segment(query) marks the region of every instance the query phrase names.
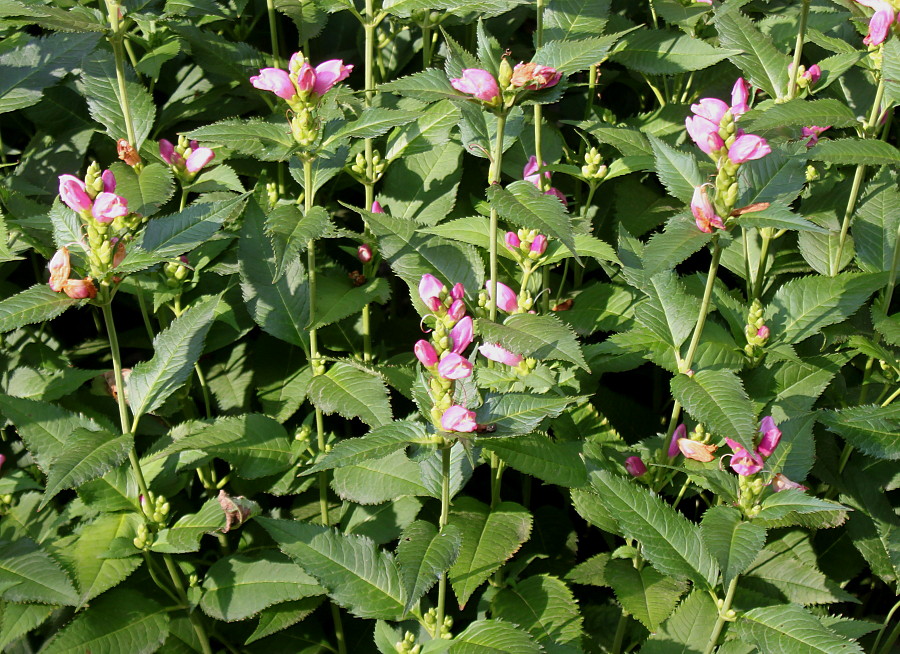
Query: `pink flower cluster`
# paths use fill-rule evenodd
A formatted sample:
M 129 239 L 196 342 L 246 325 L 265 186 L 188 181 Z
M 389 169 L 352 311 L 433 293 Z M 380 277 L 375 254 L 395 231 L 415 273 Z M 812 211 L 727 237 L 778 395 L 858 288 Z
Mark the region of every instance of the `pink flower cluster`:
M 496 105 L 500 103 L 501 97 L 501 90 L 499 81 L 487 70 L 475 68 L 462 69 L 462 76 L 458 78 L 451 78 L 450 82 L 452 87 L 458 91 L 488 104 Z M 545 89 L 556 85 L 561 80 L 561 73 L 554 68 L 530 62 L 525 64 L 521 62 L 513 68 L 508 87 L 513 90 L 531 91 Z
M 109 223 L 118 218 L 128 214 L 127 201 L 114 193 L 116 186 L 116 180 L 111 170 L 105 170 L 101 176 L 103 191 L 94 194 L 93 189 L 88 189 L 83 181 L 73 175 L 67 174 L 59 176 L 59 194 L 62 201 L 70 208 L 82 215 L 90 214 L 99 223 Z
M 897 17 L 894 7 L 888 2 L 884 0 L 856 0 L 861 4 L 874 10 L 874 13 L 869 22 L 867 34 L 863 42 L 868 46 L 877 46 L 883 43 L 886 39 L 892 25 Z
M 700 149 L 711 156 L 724 149 L 725 144 L 720 132 L 723 120 L 729 112 L 732 119 L 736 120 L 748 110 L 749 90 L 747 83 L 739 77 L 732 90 L 730 107 L 723 101 L 717 98 L 704 98 L 690 107 L 694 115 L 687 118 L 685 122 L 688 133 Z M 758 159 L 770 153 L 771 149 L 762 137 L 737 130 L 735 139 L 727 151 L 727 158 L 734 164 L 741 164 L 747 161 Z
M 97 289 L 90 278 L 78 279 L 69 279 L 71 269 L 69 253 L 67 247 L 62 247 L 54 254 L 48 266 L 50 273 L 49 287 L 57 293 L 63 292 L 72 299 L 90 299 L 96 297 Z
M 771 456 L 781 440 L 782 434 L 775 424 L 772 416 L 767 416 L 761 421 L 760 432 L 762 436 L 754 451 L 750 452 L 738 443 L 730 438 L 724 439 L 733 451 L 730 463 L 731 468 L 740 475 L 749 476 L 757 473 L 763 468 L 765 459 Z
M 536 156 L 532 155 L 529 159 L 523 170 L 523 179 L 532 183 L 539 189 L 541 188 L 540 174 L 538 172 L 541 166 L 538 165 Z M 552 187 L 543 192 L 544 194 L 556 196 L 564 206 L 568 206 L 565 196 L 562 192 Z M 543 174 L 548 181 L 551 179 L 551 172 L 546 170 Z
M 530 248 L 526 239 L 526 248 L 528 248 L 529 254 L 535 257 L 540 257 L 546 250 L 548 242 L 547 235 L 539 234 L 531 241 Z M 509 231 L 505 234 L 504 239 L 505 245 L 510 251 L 515 252 L 519 250 L 522 246 L 522 242 L 517 233 Z
M 351 65 L 344 65 L 342 60 L 335 59 L 326 61 L 313 68 L 305 59 L 302 53 L 298 52 L 291 56 L 289 66 L 290 72 L 277 68 L 262 68 L 259 74 L 250 78 L 251 84 L 257 89 L 269 91 L 286 100 L 292 101 L 301 95 L 304 99 L 312 96 L 321 97 L 337 84 L 347 78 L 355 66 Z
M 198 141 L 194 140 L 190 141 L 189 146 L 183 153 L 178 152 L 175 145 L 166 139 L 160 139 L 159 144 L 159 151 L 161 158 L 178 172 L 186 171 L 193 176 L 214 159 L 215 154 L 212 149 L 205 147 L 200 147 Z

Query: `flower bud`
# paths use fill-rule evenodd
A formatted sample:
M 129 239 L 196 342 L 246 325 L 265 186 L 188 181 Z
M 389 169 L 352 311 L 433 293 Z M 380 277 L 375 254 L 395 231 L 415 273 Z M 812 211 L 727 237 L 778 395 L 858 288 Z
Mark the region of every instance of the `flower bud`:
M 510 231 L 506 233 L 504 239 L 506 247 L 510 250 L 513 251 L 517 250 L 520 246 L 521 242 L 516 233 Z
M 191 154 L 186 158 L 185 166 L 188 172 L 195 173 L 199 172 L 204 167 L 216 156 L 213 150 L 209 148 L 198 148 L 192 150 Z
M 426 367 L 429 368 L 435 366 L 438 362 L 437 354 L 432 344 L 424 339 L 420 339 L 414 346 L 414 352 L 419 361 Z
M 713 460 L 715 451 L 719 448 L 715 445 L 703 443 L 685 438 L 681 438 L 677 441 L 679 449 L 683 455 L 687 458 L 703 462 L 709 462 Z
M 513 367 L 519 365 L 523 360 L 522 356 L 509 351 L 497 344 L 485 343 L 478 348 L 480 353 L 488 359 Z
M 487 103 L 495 103 L 499 100 L 500 90 L 496 79 L 486 70 L 474 68 L 462 69 L 462 78 L 455 78 L 450 80 L 451 86 L 459 92 L 470 95 L 477 99 Z
M 444 430 L 450 432 L 473 432 L 477 428 L 477 424 L 475 420 L 475 413 L 459 405 L 452 405 L 443 412 L 441 419 L 441 425 Z
M 450 294 L 451 298 L 455 300 L 460 300 L 464 298 L 465 294 L 465 289 L 462 283 L 456 283 L 451 289 Z
M 686 438 L 687 434 L 686 427 L 683 422 L 676 427 L 676 428 L 670 441 L 667 453 L 669 458 L 673 458 L 679 454 L 679 447 L 678 443 L 679 439 Z
M 296 89 L 293 82 L 286 71 L 276 68 L 262 68 L 259 75 L 251 77 L 249 81 L 257 89 L 270 91 L 282 98 L 288 100 L 292 99 L 296 94 Z
M 70 208 L 78 212 L 91 209 L 92 205 L 92 201 L 87 192 L 84 182 L 73 175 L 66 174 L 59 176 L 59 194 L 63 202 Z
M 372 260 L 373 256 L 372 249 L 368 244 L 361 244 L 358 248 L 357 253 L 357 257 L 359 261 L 363 263 L 367 263 Z
M 50 274 L 49 285 L 52 290 L 56 292 L 63 291 L 64 284 L 68 280 L 71 270 L 69 253 L 67 247 L 61 247 L 54 255 L 50 261 L 48 267 Z
M 438 373 L 442 378 L 453 380 L 469 377 L 472 373 L 473 366 L 471 362 L 459 354 L 453 352 L 449 352 L 443 356 L 438 365 Z
M 496 304 L 498 308 L 508 313 L 512 313 L 518 309 L 518 298 L 514 291 L 503 283 L 497 282 L 497 292 L 498 298 Z M 492 290 L 492 285 L 491 281 L 487 281 L 484 285 L 490 296 Z
M 782 434 L 775 424 L 772 416 L 767 416 L 763 418 L 759 431 L 763 435 L 757 448 L 757 452 L 764 457 L 769 457 L 777 447 L 781 440 Z
M 542 234 L 538 234 L 532 242 L 531 249 L 531 253 L 539 256 L 543 255 L 546 250 L 548 241 L 547 236 Z
M 441 293 L 447 290 L 441 281 L 431 274 L 424 274 L 420 281 L 418 289 L 421 300 L 428 305 L 432 311 L 436 311 L 440 304 L 440 297 Z M 433 300 L 438 300 L 437 307 L 433 306 Z
M 461 300 L 454 300 L 451 305 L 448 311 L 448 315 L 453 321 L 458 321 L 465 315 L 466 309 L 465 303 Z
M 450 331 L 451 351 L 460 355 L 470 345 L 473 339 L 473 320 L 471 316 L 466 316 L 457 322 L 457 323 Z
M 647 473 L 647 467 L 639 456 L 632 456 L 627 458 L 624 465 L 628 473 L 632 476 L 639 477 Z
M 377 200 L 372 202 L 371 211 L 373 213 L 380 214 L 384 213 L 384 211 L 382 207 L 378 201 Z
M 74 279 L 67 280 L 64 284 L 62 289 L 69 298 L 76 299 L 90 299 L 95 298 L 97 294 L 97 290 L 89 276 L 81 280 Z
M 499 68 L 498 79 L 498 84 L 501 89 L 507 89 L 510 84 L 511 79 L 513 75 L 513 69 L 508 60 L 504 55 L 501 61 Z
M 116 218 L 126 215 L 128 212 L 127 201 L 120 196 L 106 192 L 98 194 L 93 204 L 92 211 L 93 218 L 101 223 L 110 223 Z

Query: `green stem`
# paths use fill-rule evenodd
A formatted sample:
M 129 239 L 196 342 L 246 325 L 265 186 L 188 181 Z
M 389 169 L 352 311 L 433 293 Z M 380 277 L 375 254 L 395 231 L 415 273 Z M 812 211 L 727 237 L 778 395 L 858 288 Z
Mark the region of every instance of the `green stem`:
M 421 25 L 423 42 L 422 50 L 423 62 L 423 68 L 426 69 L 429 67 L 433 57 L 432 46 L 432 31 L 430 26 Z
M 171 579 L 176 591 L 181 598 L 185 606 L 191 607 L 177 567 L 174 562 L 170 554 L 163 554 L 163 558 Z M 199 640 L 203 654 L 212 654 L 212 650 L 200 616 L 189 608 L 187 610 L 189 620 Z
M 881 405 L 882 408 L 886 407 L 897 398 L 900 394 L 900 386 L 899 388 L 887 398 Z
M 274 4 L 274 0 L 267 0 L 267 9 L 270 35 L 273 59 L 273 64 L 275 68 L 282 68 L 279 52 L 279 43 L 277 17 L 276 10 Z
M 843 219 L 835 258 L 831 262 L 830 275 L 835 276 L 838 272 L 843 251 L 852 216 L 855 212 L 856 204 L 865 174 L 866 168 L 865 164 L 859 164 L 856 169 L 850 195 Z M 881 105 L 885 88 L 883 73 L 879 73 L 879 82 L 868 120 L 865 125 L 865 131 L 867 135 L 877 128 Z
M 592 112 L 593 104 L 595 96 L 597 73 L 597 65 L 595 64 L 589 68 L 589 76 L 587 90 L 588 96 L 585 111 L 584 119 L 588 120 Z
M 792 99 L 796 97 L 798 91 L 797 80 L 804 42 L 808 16 L 810 7 L 810 0 L 802 0 L 797 34 L 788 90 L 788 99 Z
M 619 619 L 614 637 L 611 654 L 619 654 L 622 650 L 622 646 L 623 644 L 627 626 L 629 621 L 629 617 L 623 609 Z
M 179 211 L 183 211 L 187 203 L 188 191 L 184 187 L 182 187 L 179 207 Z
M 886 316 L 889 312 L 896 281 L 898 269 L 900 266 L 900 224 L 898 224 L 894 249 L 887 287 L 886 288 L 884 299 L 882 303 Z
M 880 643 L 889 624 L 897 610 L 900 609 L 900 601 L 897 601 L 888 613 L 873 645 L 871 651 L 874 654 L 878 652 Z
M 137 295 L 138 302 L 144 325 L 151 343 L 154 338 L 154 333 L 151 325 L 144 295 L 142 289 L 138 286 Z
M 738 576 L 734 576 L 729 585 L 723 605 L 719 610 L 719 614 L 709 640 L 703 654 L 712 654 L 716 647 L 720 635 L 726 621 L 727 621 L 726 614 L 730 609 L 737 586 Z
M 771 241 L 771 231 L 764 227 L 761 231 L 762 242 L 760 251 L 758 267 L 755 280 L 753 287 L 751 299 L 758 299 L 761 295 L 765 274 L 766 263 L 767 259 L 769 246 Z
M 119 18 L 119 4 L 111 0 L 105 0 L 112 33 L 108 38 L 113 49 L 119 95 L 119 100 L 126 126 L 127 137 L 130 144 L 137 148 L 135 133 L 130 107 L 130 101 L 127 93 L 125 73 L 124 33 Z
M 367 107 L 371 106 L 374 94 L 374 71 L 373 66 L 375 22 L 373 0 L 366 0 L 365 9 L 365 33 L 364 54 L 365 68 L 364 72 L 365 94 L 365 103 Z M 375 173 L 373 139 L 365 139 L 364 144 L 366 165 L 365 204 L 365 209 L 371 212 L 374 199 L 374 181 Z M 372 359 L 371 306 L 367 303 L 362 310 L 363 360 L 369 363 Z M 365 233 L 369 231 L 366 225 Z
M 492 299 L 490 303 L 489 315 L 490 321 L 495 321 L 497 312 L 498 257 L 497 247 L 498 227 L 498 212 L 492 207 L 490 213 L 489 255 L 490 259 L 490 295 Z M 497 118 L 497 130 L 488 181 L 489 184 L 499 183 L 501 171 L 504 133 L 507 118 L 506 113 L 498 113 Z
M 204 407 L 206 416 L 208 419 L 212 417 L 211 404 L 211 400 L 207 381 L 198 363 L 195 363 L 194 368 L 201 389 L 204 402 Z
M 719 240 L 718 235 L 713 237 L 713 252 L 703 297 L 697 321 L 687 354 L 684 360 L 684 364 L 685 370 L 689 369 L 693 361 L 700 340 L 707 316 L 722 250 Z
M 452 446 L 448 444 L 442 449 L 442 477 L 441 500 L 441 512 L 439 522 L 439 527 L 442 532 L 448 523 L 449 517 L 451 466 L 451 452 Z M 436 633 L 433 635 L 439 639 L 445 616 L 447 579 L 446 571 L 439 577 L 438 598 L 436 613 Z

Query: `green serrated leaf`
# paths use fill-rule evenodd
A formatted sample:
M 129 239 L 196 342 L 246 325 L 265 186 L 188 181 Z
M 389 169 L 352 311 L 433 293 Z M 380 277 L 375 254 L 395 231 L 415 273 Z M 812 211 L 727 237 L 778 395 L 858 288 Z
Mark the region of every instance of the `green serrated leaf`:
M 138 363 L 133 369 L 126 384 L 133 415 L 138 418 L 157 408 L 187 380 L 202 352 L 206 335 L 212 325 L 220 298 L 214 297 L 195 303 L 153 339 L 154 357 L 149 361 Z
M 676 350 L 680 350 L 682 345 L 694 329 L 697 317 L 695 303 L 686 292 L 675 274 L 671 272 L 662 272 L 651 277 L 644 289 L 648 295 L 647 299 L 635 306 L 635 319 L 642 325 L 654 333 Z
M 493 616 L 515 624 L 524 629 L 548 650 L 553 651 L 555 644 L 578 646 L 582 635 L 582 619 L 579 608 L 571 591 L 563 581 L 550 575 L 539 575 L 530 577 L 502 590 L 494 597 L 491 607 Z
M 762 33 L 754 23 L 737 9 L 717 12 L 715 22 L 719 35 L 720 46 L 738 51 L 730 56 L 731 61 L 742 71 L 752 85 L 761 88 L 772 98 L 780 98 L 785 95 L 788 78 L 786 73 L 790 58 L 775 47 L 770 37 Z
M 641 654 L 693 654 L 704 650 L 709 642 L 718 617 L 718 611 L 712 598 L 705 591 L 695 590 L 680 604 L 674 613 L 644 644 L 641 650 Z
M 489 187 L 487 193 L 488 200 L 501 216 L 515 225 L 521 225 L 538 230 L 545 235 L 558 239 L 564 244 L 580 263 L 580 259 L 576 250 L 571 217 L 556 197 L 544 194 L 530 182 L 523 180 L 511 183 L 506 189 L 497 184 Z
M 828 125 L 837 128 L 859 126 L 859 121 L 854 112 L 843 103 L 831 98 L 812 100 L 797 98 L 784 103 L 773 105 L 764 110 L 752 110 L 741 117 L 741 127 L 754 132 L 792 126 Z
M 533 640 L 529 634 L 510 623 L 491 619 L 473 621 L 467 628 L 454 637 L 447 650 L 448 654 L 538 654 L 543 651 L 541 646 Z
M 0 595 L 3 599 L 15 602 L 33 602 L 51 604 L 74 605 L 78 604 L 79 599 L 71 580 L 56 561 L 52 559 L 38 544 L 27 538 L 20 538 L 14 542 L 0 542 Z
M 481 444 L 486 450 L 497 453 L 498 457 L 511 467 L 548 483 L 568 487 L 582 487 L 587 481 L 586 467 L 581 455 L 582 446 L 580 442 L 552 440 L 539 432 L 513 438 L 498 438 L 482 439 Z
M 602 0 L 550 0 L 544 7 L 544 26 L 543 36 L 547 41 L 558 40 L 574 40 L 592 37 L 603 32 L 610 9 L 610 2 Z
M 364 306 L 374 303 L 383 304 L 388 301 L 391 292 L 390 285 L 384 277 L 377 277 L 357 287 L 352 280 L 343 276 L 339 278 L 329 277 L 320 277 L 316 288 L 317 305 L 316 315 L 311 317 L 311 323 L 308 329 L 318 329 L 337 322 L 360 312 Z
M 265 225 L 266 232 L 270 234 L 275 258 L 275 283 L 281 278 L 290 262 L 298 257 L 300 253 L 306 250 L 309 241 L 320 238 L 326 234 L 331 228 L 330 216 L 324 208 L 315 205 L 306 216 L 298 205 L 292 203 L 277 206 L 266 218 Z
M 641 73 L 656 75 L 680 73 L 704 69 L 738 53 L 738 49 L 728 49 L 716 48 L 705 41 L 671 30 L 645 29 L 630 33 L 624 40 L 624 46 L 611 55 L 611 59 Z
M 293 151 L 297 146 L 290 133 L 283 122 L 273 123 L 257 119 L 242 120 L 238 119 L 228 119 L 193 130 L 185 135 L 190 139 L 217 144 L 230 149 L 235 153 L 268 161 L 284 161 L 289 159 Z
M 894 253 L 897 243 L 897 235 L 900 224 L 900 192 L 891 184 L 870 195 L 858 209 L 852 225 L 852 235 L 859 266 L 864 272 L 878 272 L 891 270 Z
M 156 213 L 172 196 L 175 190 L 172 171 L 169 167 L 156 162 L 145 165 L 138 174 L 135 169 L 120 162 L 116 162 L 110 166 L 116 178 L 116 193 L 127 200 L 129 211 L 148 217 Z M 171 220 L 176 216 L 169 216 L 166 220 Z
M 496 343 L 515 353 L 541 360 L 549 359 L 567 361 L 587 370 L 587 366 L 582 353 L 573 333 L 554 316 L 529 314 L 516 314 L 506 319 L 502 325 L 483 319 L 477 319 L 477 328 L 487 342 Z
M 0 301 L 0 333 L 11 331 L 26 325 L 51 320 L 79 302 L 61 293 L 54 292 L 45 284 L 38 284 L 17 294 Z
M 900 152 L 893 146 L 883 141 L 878 140 L 851 138 L 824 140 L 819 142 L 816 147 L 811 149 L 808 156 L 812 160 L 838 164 L 850 165 L 897 166 L 900 162 Z
M 742 639 L 755 644 L 763 651 L 806 652 L 813 654 L 863 654 L 862 648 L 854 642 L 840 637 L 826 627 L 812 614 L 800 606 L 789 604 L 755 608 L 744 614 L 734 625 L 737 634 Z
M 275 550 L 255 551 L 252 556 L 238 554 L 219 559 L 206 572 L 202 586 L 203 592 L 199 604 L 204 613 L 218 620 L 229 622 L 245 619 L 274 604 L 318 595 L 324 592 L 317 582 L 287 556 Z
M 374 429 L 363 437 L 341 440 L 327 454 L 324 459 L 301 473 L 307 475 L 326 470 L 357 464 L 368 459 L 381 458 L 412 443 L 424 443 L 427 439 L 424 428 L 421 424 L 409 421 L 394 421 Z
M 699 527 L 690 522 L 658 496 L 628 480 L 605 471 L 597 471 L 590 475 L 591 482 L 601 501 L 627 537 L 636 539 L 641 543 L 644 555 L 657 570 L 678 579 L 688 578 L 701 587 L 712 588 L 717 580 L 719 570 L 715 559 L 703 543 Z
M 133 437 L 129 434 L 116 437 L 106 431 L 91 431 L 82 428 L 75 431 L 68 437 L 61 453 L 55 457 L 49 469 L 46 490 L 40 505 L 41 509 L 60 491 L 69 488 L 76 488 L 86 481 L 100 477 L 123 461 L 133 446 Z
M 765 543 L 766 532 L 765 528 L 756 524 L 742 521 L 740 512 L 733 507 L 715 506 L 707 510 L 701 522 L 701 536 L 708 549 L 716 558 L 722 572 L 722 585 L 727 588 L 733 579 L 744 572 L 755 559 Z
M 269 518 L 256 519 L 276 542 L 282 551 L 295 560 L 327 590 L 330 597 L 357 617 L 392 620 L 399 620 L 405 613 L 405 604 L 399 572 L 393 556 L 378 549 L 370 539 L 359 536 L 345 536 L 324 526 Z
M 158 649 L 168 635 L 169 617 L 167 608 L 137 591 L 123 588 L 111 592 L 98 599 L 51 640 L 42 650 L 46 654 L 81 654 L 88 651 L 97 654 L 117 652 L 127 652 L 135 654 L 150 654 Z
M 340 121 L 341 125 L 334 133 L 325 136 L 321 147 L 327 147 L 331 143 L 350 138 L 372 138 L 382 135 L 392 128 L 409 123 L 417 119 L 420 113 L 412 111 L 393 110 L 377 107 L 371 107 L 364 110 L 357 120 L 349 122 Z
M 8 645 L 25 635 L 30 631 L 37 628 L 47 620 L 56 607 L 33 604 L 23 604 L 4 602 L 2 606 L 2 621 L 0 621 L 0 648 L 6 649 Z
M 691 377 L 684 375 L 676 375 L 671 382 L 673 395 L 691 415 L 713 433 L 736 441 L 749 451 L 753 451 L 753 441 L 757 428 L 753 406 L 738 376 L 732 371 L 707 369 L 699 371 Z
M 672 196 L 685 202 L 691 202 L 695 187 L 702 185 L 706 180 L 701 173 L 697 159 L 694 155 L 677 150 L 653 135 L 649 135 L 650 142 L 652 147 L 656 164 L 656 170 L 660 180 Z
M 663 232 L 654 233 L 645 246 L 643 263 L 645 270 L 645 277 L 648 287 L 652 277 L 658 273 L 671 270 L 690 256 L 704 247 L 712 239 L 712 234 L 703 232 L 698 229 L 694 220 L 689 214 L 679 214 L 668 221 Z M 644 287 L 645 292 L 650 292 Z
M 631 561 L 616 559 L 607 564 L 605 578 L 614 591 L 617 599 L 625 611 L 631 614 L 652 632 L 657 631 L 661 623 L 672 614 L 681 596 L 687 588 L 687 583 L 663 575 L 654 568 L 647 566 L 637 570 Z
M 429 522 L 418 520 L 409 525 L 404 531 L 397 548 L 397 561 L 399 565 L 401 581 L 406 599 L 405 611 L 411 610 L 421 598 L 455 562 L 459 552 L 462 540 L 462 534 L 456 526 L 448 524 L 440 531 Z
M 182 553 L 199 551 L 200 546 L 199 541 L 203 535 L 225 530 L 226 524 L 226 515 L 220 502 L 215 498 L 211 498 L 202 505 L 197 513 L 184 515 L 168 528 L 160 530 L 157 534 L 151 549 L 156 552 L 171 553 Z
M 328 370 L 327 374 L 315 376 L 310 383 L 307 394 L 311 402 L 326 414 L 337 413 L 348 419 L 356 417 L 372 427 L 378 427 L 388 423 L 393 419 L 386 386 L 379 377 L 348 363 L 338 362 Z
M 900 459 L 900 405 L 884 407 L 876 405 L 866 405 L 837 410 L 830 410 L 819 413 L 817 419 L 831 431 L 840 435 L 849 443 L 866 454 L 879 458 L 891 460 Z
M 552 67 L 566 75 L 584 70 L 593 65 L 603 62 L 607 57 L 610 50 L 617 40 L 622 37 L 625 32 L 602 36 L 594 36 L 572 40 L 548 40 L 535 53 L 532 61 L 538 64 Z
M 479 425 L 492 425 L 496 428 L 490 434 L 497 437 L 530 433 L 540 425 L 545 419 L 559 416 L 568 405 L 581 399 L 576 396 L 554 397 L 543 394 L 505 393 L 497 394 L 487 393 L 483 404 L 476 412 L 476 419 Z
M 527 541 L 531 531 L 532 517 L 524 507 L 512 502 L 502 502 L 492 509 L 479 501 L 466 497 L 455 499 L 449 522 L 462 532 L 462 543 L 458 558 L 450 570 L 450 580 L 460 608 L 464 607 L 474 591 Z
M 368 459 L 360 463 L 339 468 L 334 471 L 332 486 L 339 498 L 363 505 L 381 504 L 406 496 L 435 496 L 424 484 L 421 468 L 400 450 L 378 459 Z

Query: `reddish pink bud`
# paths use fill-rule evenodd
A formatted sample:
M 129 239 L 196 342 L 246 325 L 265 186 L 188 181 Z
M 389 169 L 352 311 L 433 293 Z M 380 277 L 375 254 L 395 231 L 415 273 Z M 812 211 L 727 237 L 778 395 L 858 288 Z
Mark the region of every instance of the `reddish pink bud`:
M 113 257 L 112 263 L 113 267 L 117 267 L 124 260 L 126 256 L 126 252 L 125 243 L 120 241 L 116 246 Z
M 429 309 L 431 311 L 436 313 L 442 309 L 443 305 L 441 301 L 438 297 L 431 297 L 426 299 L 424 303 Z
M 722 220 L 716 213 L 711 201 L 703 187 L 700 186 L 695 188 L 691 203 L 691 210 L 695 218 L 695 222 L 697 226 L 702 232 L 711 233 L 714 228 L 724 229 L 724 224 Z
M 776 473 L 773 477 L 771 484 L 774 492 L 778 492 L 789 489 L 808 490 L 806 486 L 793 481 L 781 473 Z
M 545 191 L 544 192 L 545 195 L 550 195 L 554 196 L 562 203 L 565 208 L 569 205 L 565 196 L 562 192 L 555 188 L 552 187 Z
M 296 89 L 287 72 L 277 68 L 262 68 L 258 76 L 251 77 L 249 81 L 255 88 L 273 92 L 278 96 L 287 100 L 292 99 L 296 94 Z
M 487 343 L 482 345 L 478 348 L 480 353 L 488 359 L 510 366 L 516 366 L 524 360 L 522 356 L 511 352 L 502 347 L 498 344 L 493 344 Z
M 775 424 L 772 416 L 767 416 L 761 421 L 760 432 L 763 435 L 757 448 L 757 452 L 764 457 L 769 457 L 777 447 L 781 440 L 782 434 Z
M 474 432 L 477 428 L 477 424 L 475 420 L 475 413 L 466 409 L 459 405 L 453 405 L 444 411 L 441 420 L 441 426 L 445 431 L 454 432 Z
M 497 291 L 498 296 L 496 304 L 498 308 L 508 313 L 518 310 L 518 298 L 514 291 L 503 283 L 497 282 Z M 489 280 L 484 284 L 490 296 L 492 284 Z
M 297 73 L 297 87 L 300 92 L 309 92 L 314 89 L 316 80 L 316 72 L 309 63 L 303 62 Z
M 439 299 L 441 293 L 446 291 L 445 285 L 434 276 L 430 274 L 426 274 L 421 277 L 418 289 L 420 297 L 429 307 L 433 311 L 438 310 L 429 303 L 432 298 Z M 440 306 L 439 300 L 437 305 Z
M 452 320 L 457 321 L 461 319 L 465 315 L 466 309 L 464 301 L 460 300 L 454 300 L 451 305 L 448 311 L 448 315 Z
M 367 244 L 361 244 L 358 248 L 357 252 L 357 256 L 360 262 L 367 263 L 372 260 L 373 255 L 372 248 Z
M 505 244 L 507 248 L 514 251 L 520 247 L 521 242 L 516 233 L 510 231 L 506 233 L 504 238 Z
M 530 182 L 540 188 L 540 175 L 538 171 L 541 166 L 539 166 L 535 155 L 531 155 L 523 171 L 523 179 Z M 551 175 L 550 171 L 545 171 L 543 174 L 546 179 L 551 179 Z
M 383 209 L 379 202 L 377 200 L 372 202 L 371 211 L 373 213 L 380 214 L 384 213 Z
M 802 137 L 810 139 L 807 142 L 807 148 L 811 148 L 817 144 L 819 136 L 826 130 L 830 129 L 830 126 L 820 127 L 818 126 L 802 127 Z
M 709 132 L 707 139 L 708 146 L 710 150 L 710 153 L 719 151 L 725 146 L 724 142 L 718 132 Z
M 757 337 L 763 340 L 767 340 L 770 335 L 770 329 L 764 325 L 757 330 Z
M 806 72 L 806 76 L 811 84 L 815 84 L 821 77 L 821 70 L 818 64 L 813 64 Z
M 471 375 L 473 367 L 472 363 L 458 353 L 450 352 L 443 356 L 438 365 L 438 373 L 442 378 L 454 380 L 468 377 Z
M 759 159 L 771 152 L 771 149 L 764 138 L 757 135 L 749 134 L 741 134 L 734 142 L 729 149 L 728 156 L 731 161 L 736 164 L 741 164 L 747 161 Z
M 90 209 L 92 205 L 92 201 L 86 190 L 84 182 L 75 176 L 69 174 L 59 175 L 59 194 L 63 202 L 70 208 L 78 212 Z
M 639 456 L 631 456 L 626 459 L 624 464 L 627 471 L 631 476 L 638 477 L 644 475 L 647 471 L 647 467 Z
M 50 273 L 49 285 L 52 290 L 56 292 L 62 292 L 65 282 L 68 280 L 71 270 L 69 253 L 67 247 L 61 247 L 54 255 L 51 259 L 48 266 Z
M 556 85 L 561 78 L 561 74 L 555 68 L 534 63 L 533 62 L 525 63 L 520 62 L 513 69 L 513 73 L 510 80 L 510 85 L 517 88 L 522 88 L 530 90 L 538 90 Z
M 534 239 L 531 246 L 531 252 L 536 254 L 540 256 L 546 251 L 548 240 L 546 236 L 542 234 L 538 234 Z
M 191 150 L 195 150 L 199 148 L 199 142 L 196 140 L 191 140 L 189 143 L 189 148 L 190 146 Z
M 161 157 L 168 165 L 175 165 L 175 151 L 174 144 L 166 139 L 161 139 L 159 142 L 159 152 Z
M 451 297 L 455 300 L 460 300 L 464 298 L 465 294 L 465 290 L 463 284 L 457 282 L 451 289 L 450 293 Z
M 67 280 L 63 286 L 63 290 L 67 296 L 73 299 L 91 299 L 97 296 L 97 290 L 90 277 L 81 280 L 73 279 Z
M 497 81 L 488 71 L 480 69 L 471 68 L 462 70 L 462 78 L 450 79 L 451 86 L 458 91 L 470 95 L 479 100 L 486 102 L 491 102 L 499 97 L 500 91 Z
M 315 67 L 315 80 L 313 92 L 321 97 L 335 85 L 347 78 L 354 67 L 353 65 L 343 65 L 343 61 L 335 59 L 326 61 Z
M 208 164 L 215 157 L 215 153 L 211 148 L 195 148 L 187 158 L 185 165 L 187 170 L 192 173 L 196 173 Z
M 466 316 L 460 320 L 450 331 L 451 347 L 451 351 L 460 355 L 470 345 L 473 339 L 473 320 L 471 316 Z
M 114 174 L 111 170 L 107 169 L 101 174 L 101 178 L 103 186 L 103 191 L 109 193 L 114 193 L 116 188 L 116 180 Z
M 102 223 L 107 223 L 112 222 L 115 218 L 123 216 L 128 213 L 127 201 L 122 197 L 112 193 L 102 192 L 97 195 L 94 202 L 92 210 L 92 214 L 95 220 Z
M 414 347 L 414 352 L 419 361 L 426 367 L 429 368 L 434 366 L 438 363 L 438 359 L 436 351 L 432 344 L 425 340 L 418 340 Z
M 6 458 L 4 455 L 0 454 L 0 469 L 2 469 L 2 467 L 6 460 Z
M 670 441 L 667 453 L 669 458 L 673 458 L 679 454 L 679 447 L 678 443 L 679 439 L 686 438 L 687 436 L 686 426 L 681 422 L 676 428 Z

